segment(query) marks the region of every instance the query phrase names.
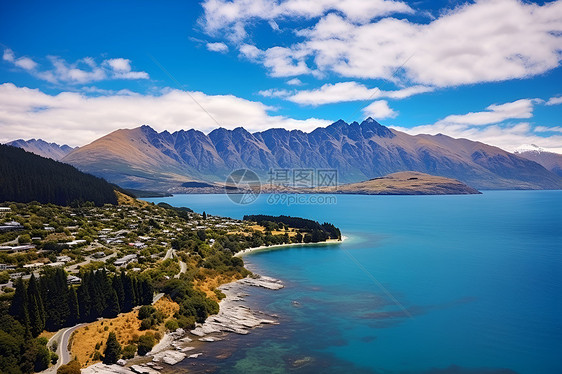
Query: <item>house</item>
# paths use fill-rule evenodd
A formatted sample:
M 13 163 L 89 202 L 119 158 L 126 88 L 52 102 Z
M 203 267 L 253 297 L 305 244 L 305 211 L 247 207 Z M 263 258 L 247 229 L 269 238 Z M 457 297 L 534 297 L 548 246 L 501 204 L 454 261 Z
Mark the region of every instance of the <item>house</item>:
M 36 246 L 32 244 L 28 244 L 30 245 L 23 245 L 11 247 L 11 250 L 14 252 L 19 252 L 28 250 L 35 249 Z
M 74 241 L 66 242 L 65 244 L 72 247 L 75 246 L 86 244 L 86 240 L 72 240 Z
M 0 271 L 11 270 L 16 268 L 16 266 L 15 265 L 1 264 L 0 265 Z
M 64 263 L 72 261 L 72 260 L 69 256 L 63 255 L 61 256 L 57 256 L 56 259 L 57 262 L 64 262 Z
M 1 225 L 0 226 L 0 232 L 9 231 L 14 231 L 21 230 L 25 227 L 19 223 L 15 221 L 10 221 L 12 222 L 6 222 Z
M 7 207 L 0 207 L 0 214 L 6 214 L 10 212 L 11 212 L 11 208 Z
M 81 282 L 81 278 L 78 277 L 73 275 L 69 275 L 67 278 L 67 284 L 71 285 L 72 284 L 80 284 Z
M 115 266 L 124 266 L 137 259 L 137 254 L 130 254 L 125 256 L 120 259 L 116 260 L 114 263 Z
M 38 262 L 39 263 L 35 263 L 27 264 L 23 265 L 23 268 L 27 268 L 32 269 L 42 267 L 44 266 L 44 263 Z

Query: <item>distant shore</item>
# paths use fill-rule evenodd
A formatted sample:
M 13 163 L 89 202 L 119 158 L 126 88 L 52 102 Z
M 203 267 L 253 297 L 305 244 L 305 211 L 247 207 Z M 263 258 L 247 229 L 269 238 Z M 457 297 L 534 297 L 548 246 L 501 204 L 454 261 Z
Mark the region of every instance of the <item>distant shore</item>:
M 309 243 L 292 243 L 273 245 L 267 246 L 263 246 L 248 248 L 237 253 L 233 256 L 241 257 L 247 254 L 258 251 L 267 250 L 272 250 L 281 249 L 286 247 L 301 246 L 317 246 L 326 245 L 337 244 L 341 243 L 347 239 L 347 237 L 342 235 L 341 240 L 333 239 L 329 239 L 325 241 L 321 242 Z

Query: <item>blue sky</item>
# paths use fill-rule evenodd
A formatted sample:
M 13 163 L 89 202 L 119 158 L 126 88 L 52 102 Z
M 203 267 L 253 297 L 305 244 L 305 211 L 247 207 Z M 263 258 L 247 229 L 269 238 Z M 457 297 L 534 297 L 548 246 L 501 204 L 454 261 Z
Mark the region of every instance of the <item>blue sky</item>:
M 562 0 L 538 3 L 501 0 L 468 2 L 438 1 L 405 2 L 386 0 L 207 0 L 154 2 L 144 1 L 46 1 L 2 2 L 0 10 L 0 142 L 21 138 L 39 138 L 75 146 L 84 145 L 111 131 L 148 124 L 160 131 L 196 128 L 206 132 L 220 126 L 228 128 L 243 126 L 253 132 L 272 127 L 308 130 L 342 119 L 352 122 L 371 116 L 381 123 L 411 133 L 439 133 L 483 141 L 511 151 L 526 143 L 562 153 Z

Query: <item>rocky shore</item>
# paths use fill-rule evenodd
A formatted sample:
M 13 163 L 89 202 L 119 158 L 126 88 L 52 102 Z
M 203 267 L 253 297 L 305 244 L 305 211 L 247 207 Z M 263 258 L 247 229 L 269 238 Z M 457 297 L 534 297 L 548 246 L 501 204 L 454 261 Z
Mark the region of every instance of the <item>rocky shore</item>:
M 245 298 L 252 287 L 260 287 L 272 290 L 277 290 L 283 288 L 282 282 L 273 277 L 259 276 L 249 277 L 220 286 L 219 289 L 227 296 L 219 303 L 220 309 L 218 314 L 209 316 L 203 324 L 197 324 L 195 328 L 189 332 L 179 329 L 174 332 L 166 334 L 145 358 L 135 358 L 127 362 L 121 360 L 115 365 L 107 365 L 98 363 L 82 370 L 82 374 L 104 374 L 108 373 L 123 374 L 158 374 L 163 368 L 162 364 L 174 365 L 185 359 L 196 359 L 204 354 L 204 345 L 217 341 L 225 339 L 229 333 L 246 335 L 254 328 L 264 324 L 277 324 L 276 317 L 256 310 L 252 310 L 246 305 Z

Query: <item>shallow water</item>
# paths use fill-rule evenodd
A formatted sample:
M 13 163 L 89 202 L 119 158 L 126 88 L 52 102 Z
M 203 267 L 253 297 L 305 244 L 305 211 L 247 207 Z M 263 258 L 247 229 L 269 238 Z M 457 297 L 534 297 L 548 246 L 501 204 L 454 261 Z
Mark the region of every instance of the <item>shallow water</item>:
M 296 247 L 253 253 L 245 257 L 245 262 L 256 271 L 284 280 L 286 288 L 279 291 L 258 290 L 248 299 L 254 306 L 280 316 L 281 324 L 257 329 L 248 336 L 238 337 L 217 344 L 214 352 L 196 364 L 188 360 L 174 369 L 189 368 L 212 369 L 221 373 L 353 372 L 382 373 L 562 373 L 562 216 L 562 191 L 488 191 L 481 195 L 445 196 L 373 196 L 337 195 L 337 204 L 315 205 L 294 205 L 268 204 L 266 195 L 249 205 L 235 205 L 224 195 L 177 195 L 173 197 L 146 200 L 190 207 L 196 211 L 238 218 L 253 213 L 293 215 L 335 223 L 349 239 L 340 244 L 316 247 Z

